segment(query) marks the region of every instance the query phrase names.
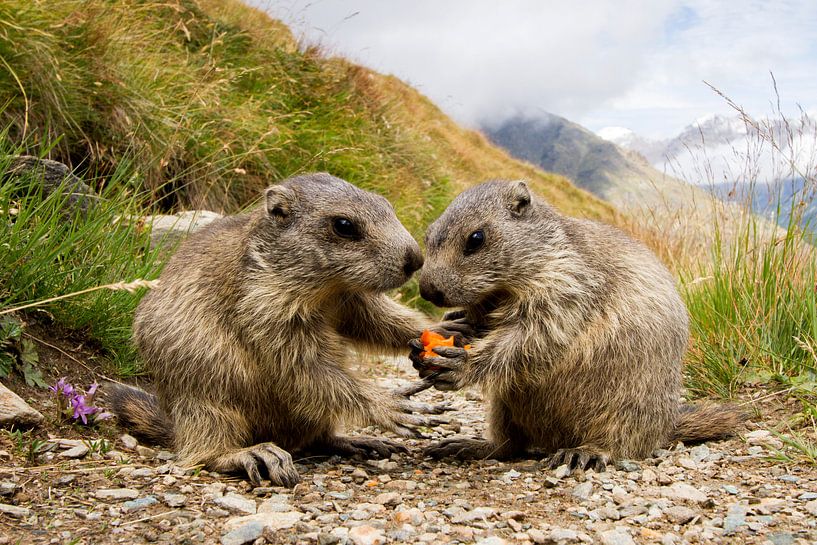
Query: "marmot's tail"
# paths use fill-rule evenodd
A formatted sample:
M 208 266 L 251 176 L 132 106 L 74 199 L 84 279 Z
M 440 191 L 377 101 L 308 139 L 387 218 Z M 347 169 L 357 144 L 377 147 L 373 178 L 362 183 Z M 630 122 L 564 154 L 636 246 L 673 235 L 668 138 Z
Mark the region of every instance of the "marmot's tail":
M 173 424 L 169 417 L 160 407 L 156 396 L 137 388 L 113 383 L 109 383 L 102 387 L 111 406 L 112 411 L 117 417 L 120 424 L 136 437 L 150 444 L 169 447 L 173 445 Z
M 727 404 L 700 403 L 702 404 L 683 404 L 681 410 L 678 421 L 672 435 L 672 442 L 681 441 L 688 444 L 698 443 L 710 440 L 724 439 L 733 436 L 747 415 L 736 406 Z

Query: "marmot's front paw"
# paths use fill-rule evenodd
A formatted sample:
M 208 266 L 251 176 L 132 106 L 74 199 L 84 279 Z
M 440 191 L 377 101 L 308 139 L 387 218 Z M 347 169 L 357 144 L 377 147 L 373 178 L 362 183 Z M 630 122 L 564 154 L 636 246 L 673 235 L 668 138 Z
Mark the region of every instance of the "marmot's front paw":
M 555 468 L 561 465 L 566 465 L 570 471 L 577 469 L 592 469 L 598 473 L 603 472 L 610 461 L 610 455 L 593 447 L 585 446 L 580 447 L 561 449 L 556 452 L 548 461 L 549 467 Z
M 438 347 L 433 350 L 439 357 L 424 358 L 425 367 L 419 371 L 421 378 L 427 378 L 434 381 L 434 387 L 439 390 L 446 391 L 456 390 L 460 389 L 466 385 L 466 379 L 465 368 L 468 357 L 468 353 L 466 349 L 459 347 Z

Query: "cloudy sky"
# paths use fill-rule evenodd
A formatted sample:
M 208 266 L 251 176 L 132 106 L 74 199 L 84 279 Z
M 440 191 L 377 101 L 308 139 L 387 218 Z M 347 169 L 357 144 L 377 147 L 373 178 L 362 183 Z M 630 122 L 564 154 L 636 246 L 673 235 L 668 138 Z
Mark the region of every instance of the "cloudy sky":
M 596 130 L 609 126 L 623 126 L 649 137 L 668 137 L 701 116 L 731 111 L 702 81 L 711 82 L 754 115 L 769 114 L 774 95 L 769 71 L 775 74 L 784 108 L 793 113 L 798 104 L 811 112 L 817 109 L 817 0 L 575 0 L 568 2 L 525 0 L 445 0 L 245 0 L 288 22 L 299 37 L 386 73 L 391 73 L 412 84 L 460 122 L 473 126 L 518 112 L 551 111 Z

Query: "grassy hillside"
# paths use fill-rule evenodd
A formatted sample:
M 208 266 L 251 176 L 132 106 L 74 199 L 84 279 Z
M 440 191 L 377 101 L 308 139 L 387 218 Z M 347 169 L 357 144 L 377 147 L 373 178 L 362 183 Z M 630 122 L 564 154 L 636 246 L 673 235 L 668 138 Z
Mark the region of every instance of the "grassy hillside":
M 132 188 L 149 190 L 145 204 L 166 209 L 202 207 L 231 213 L 253 201 L 264 186 L 299 172 L 325 170 L 389 197 L 412 232 L 419 235 L 429 219 L 438 213 L 459 188 L 488 177 L 526 177 L 564 211 L 611 220 L 614 210 L 558 176 L 546 174 L 515 161 L 486 143 L 480 135 L 457 127 L 423 96 L 394 78 L 383 76 L 308 48 L 301 50 L 285 26 L 237 0 L 174 0 L 159 2 L 128 0 L 11 0 L 0 5 L 0 103 L 7 105 L 0 116 L 0 124 L 12 127 L 11 137 L 36 151 L 56 143 L 48 155 L 105 180 L 125 158 L 132 162 Z

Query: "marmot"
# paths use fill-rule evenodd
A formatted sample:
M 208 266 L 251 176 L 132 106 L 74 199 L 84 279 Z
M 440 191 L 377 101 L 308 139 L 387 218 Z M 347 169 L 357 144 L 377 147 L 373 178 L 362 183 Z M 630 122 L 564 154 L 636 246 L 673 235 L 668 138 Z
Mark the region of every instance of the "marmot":
M 388 200 L 324 173 L 293 177 L 267 189 L 263 205 L 250 214 L 224 218 L 191 235 L 179 248 L 161 273 L 159 287 L 146 294 L 135 313 L 134 338 L 139 352 L 156 385 L 157 397 L 131 387 L 113 387 L 109 397 L 121 423 L 154 443 L 176 446 L 182 464 L 203 464 L 214 471 L 245 471 L 256 484 L 264 471 L 275 485 L 293 486 L 299 479 L 289 453 L 294 450 L 335 454 L 373 454 L 385 457 L 404 447 L 383 439 L 337 436 L 336 431 L 342 421 L 374 426 L 412 436 L 414 427 L 428 424 L 426 419 L 408 412 L 438 412 L 440 408 L 410 401 L 399 392 L 387 392 L 357 377 L 347 368 L 351 357 L 349 342 L 394 352 L 401 350 L 428 325 L 424 316 L 393 301 L 384 293 L 405 283 L 424 263 L 419 246 L 401 224 Z
M 735 408 L 679 404 L 682 381 L 682 360 L 689 337 L 688 314 L 670 273 L 646 247 L 609 225 L 563 216 L 531 192 L 524 182 L 491 181 L 471 188 L 460 194 L 426 232 L 426 261 L 420 276 L 421 295 L 438 306 L 464 307 L 461 313 L 448 316 L 471 324 L 478 333 L 470 348 L 434 348 L 439 357 L 418 361 L 419 342 L 412 341 L 414 362 L 422 377 L 436 376 L 438 390 L 451 390 L 479 384 L 490 400 L 489 440 L 454 438 L 432 446 L 426 452 L 435 457 L 510 458 L 530 450 L 552 454 L 551 464 L 602 470 L 611 459 L 642 458 L 671 440 L 698 441 L 731 435 L 742 418 Z

